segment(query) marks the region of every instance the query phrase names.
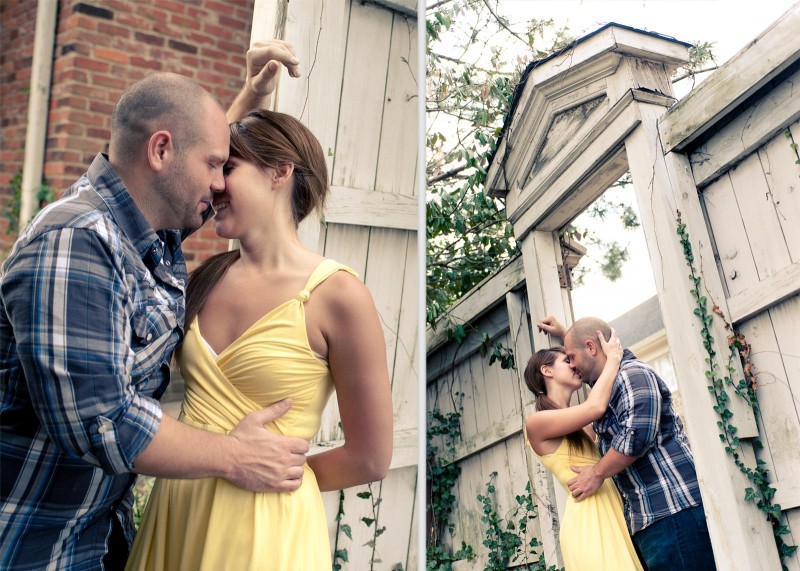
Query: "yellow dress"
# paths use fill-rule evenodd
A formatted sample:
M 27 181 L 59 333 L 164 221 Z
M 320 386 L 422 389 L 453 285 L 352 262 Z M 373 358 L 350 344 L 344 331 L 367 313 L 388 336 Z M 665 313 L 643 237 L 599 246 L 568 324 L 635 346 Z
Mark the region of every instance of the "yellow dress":
M 321 496 L 314 473 L 306 464 L 302 485 L 297 491 L 288 493 L 251 493 L 219 478 L 187 480 L 157 479 L 125 570 L 167 571 L 330 570 L 332 565 L 328 530 Z M 334 388 L 328 364 L 313 352 L 309 345 L 305 323 L 304 304 L 316 286 L 337 271 L 344 270 L 356 275 L 352 270 L 331 260 L 324 260 L 312 273 L 305 288 L 293 299 L 282 304 L 264 316 L 216 357 L 203 339 L 196 318 L 187 330 L 179 362 L 186 389 L 180 420 L 189 425 L 222 433 L 229 432 L 246 414 L 290 396 L 294 404 L 286 414 L 266 427 L 280 434 L 310 440 L 319 430 L 323 410 Z
M 576 502 L 568 491 L 567 482 L 577 475 L 569 467 L 592 465 L 601 459 L 599 453 L 595 448 L 590 452 L 570 452 L 567 439 L 563 438 L 556 452 L 539 457 L 542 462 L 554 475 L 568 493 L 568 497 L 560 529 L 560 540 L 562 555 L 566 571 L 643 571 L 642 566 L 637 556 L 625 522 L 621 497 L 611 478 L 606 479 L 596 493 L 581 502 Z

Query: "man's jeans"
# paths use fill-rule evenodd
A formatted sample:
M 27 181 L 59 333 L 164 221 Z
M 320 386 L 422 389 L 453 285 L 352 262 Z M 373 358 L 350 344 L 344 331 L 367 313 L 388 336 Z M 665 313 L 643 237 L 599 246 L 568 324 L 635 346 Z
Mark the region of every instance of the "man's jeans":
M 704 513 L 702 505 L 686 509 L 657 521 L 641 531 L 633 535 L 633 540 L 649 571 L 712 571 L 716 569 Z

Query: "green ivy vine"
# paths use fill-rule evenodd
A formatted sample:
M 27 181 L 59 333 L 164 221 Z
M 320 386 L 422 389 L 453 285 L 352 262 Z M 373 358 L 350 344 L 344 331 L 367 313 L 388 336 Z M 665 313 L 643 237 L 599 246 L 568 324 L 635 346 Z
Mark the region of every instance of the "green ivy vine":
M 492 472 L 486 485 L 487 489 L 486 495 L 479 494 L 477 498 L 482 507 L 483 513 L 481 520 L 486 526 L 485 538 L 482 544 L 489 549 L 489 559 L 484 571 L 505 571 L 511 564 L 517 569 L 536 571 L 558 571 L 555 566 L 547 566 L 542 552 L 537 558 L 536 548 L 542 546 L 535 536 L 526 543 L 529 522 L 537 517 L 537 511 L 532 497 L 530 481 L 526 484 L 525 493 L 515 496 L 516 506 L 504 519 L 497 513 L 493 497 L 496 491 L 493 482 L 497 476 L 497 472 Z
M 769 485 L 768 472 L 762 459 L 756 459 L 756 466 L 747 466 L 738 452 L 740 441 L 737 435 L 738 430 L 733 421 L 734 413 L 727 407 L 732 400 L 725 388 L 730 388 L 736 396 L 744 400 L 757 416 L 760 412 L 756 391 L 757 387 L 749 360 L 750 347 L 743 335 L 735 331 L 715 303 L 709 311 L 708 300 L 702 293 L 702 279 L 695 268 L 693 251 L 686 226 L 681 220 L 681 212 L 677 211 L 677 233 L 680 239 L 693 286 L 690 292 L 695 302 L 694 313 L 701 322 L 701 334 L 706 354 L 708 390 L 713 393 L 717 404 L 713 408 L 719 417 L 717 424 L 720 431 L 719 437 L 737 467 L 747 478 L 751 485 L 745 488 L 745 501 L 754 503 L 764 514 L 772 527 L 781 560 L 793 555 L 798 547 L 786 543 L 781 537 L 791 532 L 781 521 L 781 506 L 772 502 L 776 490 Z M 722 372 L 714 359 L 716 355 L 715 340 L 709 329 L 714 320 L 715 314 L 725 322 L 725 327 L 731 332 L 728 338 L 729 351 L 726 371 Z M 738 358 L 744 360 L 745 379 L 734 381 L 737 372 L 733 365 Z M 753 448 L 762 450 L 763 446 L 759 439 L 752 439 Z M 789 568 L 782 564 L 784 571 Z
M 448 521 L 457 497 L 451 492 L 462 470 L 458 463 L 448 460 L 455 455 L 457 442 L 461 437 L 460 419 L 463 408 L 459 406 L 458 411 L 444 414 L 435 409 L 429 412 L 427 421 L 426 474 L 428 501 L 425 509 L 430 515 L 426 551 L 426 569 L 433 571 L 452 571 L 452 562 L 463 560 L 473 561 L 475 555 L 473 548 L 463 541 L 460 548 L 454 553 L 446 548 L 443 541 L 446 528 L 451 536 L 454 532 L 454 525 Z M 445 449 L 441 453 L 438 447 L 433 444 L 433 439 L 438 436 L 443 437 Z M 462 395 L 457 392 L 456 399 Z
M 19 230 L 19 225 L 21 205 L 22 170 L 19 170 L 10 181 L 9 185 L 12 192 L 10 197 L 3 210 L 3 215 L 7 219 L 6 234 L 17 233 Z M 52 190 L 43 179 L 39 187 L 35 189 L 37 202 L 34 214 L 46 205 L 54 200 L 55 196 Z

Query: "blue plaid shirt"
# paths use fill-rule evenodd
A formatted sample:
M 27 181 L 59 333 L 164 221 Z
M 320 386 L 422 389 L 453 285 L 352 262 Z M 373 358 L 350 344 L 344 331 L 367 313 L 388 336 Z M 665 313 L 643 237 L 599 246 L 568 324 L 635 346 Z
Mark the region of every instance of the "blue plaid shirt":
M 0 270 L 0 431 L 0 569 L 101 569 L 114 517 L 130 544 L 134 532 L 131 520 L 133 461 L 153 439 L 163 416 L 158 401 L 169 381 L 169 359 L 182 336 L 186 269 L 178 231 L 154 232 L 103 154 L 97 156 L 86 174 L 58 201 L 45 208 L 25 230 Z
M 702 504 L 691 450 L 680 418 L 675 414 L 669 389 L 660 377 L 646 364 L 638 360 L 632 352 L 626 349 L 612 391 L 608 408 L 604 416 L 593 425 L 599 439 L 600 452 L 604 455 L 612 448 L 626 455 L 640 457 L 637 461 L 613 477 L 624 499 L 626 523 L 632 535 L 658 520 L 687 508 Z

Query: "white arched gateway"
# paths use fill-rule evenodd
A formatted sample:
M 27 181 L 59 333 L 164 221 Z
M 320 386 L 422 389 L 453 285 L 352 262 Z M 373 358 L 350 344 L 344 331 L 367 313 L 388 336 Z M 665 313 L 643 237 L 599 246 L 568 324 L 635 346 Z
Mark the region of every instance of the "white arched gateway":
M 471 291 L 451 312 L 514 349 L 517 365 L 524 364 L 534 350 L 548 346 L 549 340 L 530 323 L 550 313 L 569 324 L 573 319 L 568 288 L 564 287 L 569 250 L 557 234 L 624 173 L 631 172 L 700 483 L 716 560 L 719 570 L 774 570 L 782 567 L 774 534 L 763 513 L 744 497 L 750 484 L 720 442 L 715 396 L 707 387 L 708 355 L 695 309 L 701 296 L 709 308 L 708 331 L 717 353 L 713 360 L 721 376 L 728 376 L 728 329 L 713 307 L 751 343 L 750 363 L 756 376 L 760 416 L 734 398 L 729 408 L 734 414 L 739 457 L 749 466 L 762 461 L 787 528 L 782 540 L 795 546 L 800 540 L 800 329 L 800 165 L 795 142 L 800 142 L 800 4 L 795 7 L 679 103 L 673 98 L 669 72 L 688 60 L 687 43 L 613 23 L 605 26 L 545 60 L 531 64 L 521 82 L 488 173 L 487 188 L 493 196 L 503 197 L 522 255 Z M 511 509 L 526 480 L 531 481 L 539 515 L 528 531 L 539 537 L 547 564 L 561 565 L 557 536 L 564 495 L 526 445 L 522 429 L 533 404 L 519 371 L 491 370 L 476 353 L 477 345 L 454 346 L 441 331 L 428 331 L 428 409 L 455 410 L 450 395 L 457 391 L 461 397 L 463 438 L 451 458 L 463 468 L 455 490 L 453 550 L 466 541 L 484 558 L 477 494 L 495 469 L 498 514 Z M 684 251 L 691 244 L 695 270 L 702 284 L 696 297 Z M 790 569 L 800 569 L 797 553 L 782 562 Z M 745 379 L 738 357 L 731 378 Z M 685 224 L 685 243 L 677 233 L 679 223 Z M 764 449 L 753 450 L 756 436 Z

